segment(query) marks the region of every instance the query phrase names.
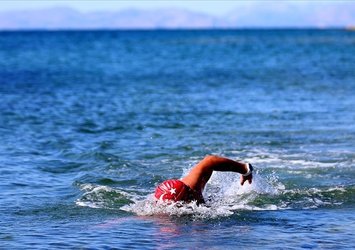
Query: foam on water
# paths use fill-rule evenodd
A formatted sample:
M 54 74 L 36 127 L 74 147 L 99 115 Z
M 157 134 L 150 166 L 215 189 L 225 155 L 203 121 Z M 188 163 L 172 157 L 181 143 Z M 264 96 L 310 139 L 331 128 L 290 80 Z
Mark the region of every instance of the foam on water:
M 266 178 L 256 175 L 251 185 L 247 184 L 241 186 L 239 182 L 239 175 L 218 172 L 213 174 L 204 192 L 204 196 L 206 199 L 206 204 L 201 205 L 197 205 L 196 202 L 186 203 L 179 202 L 169 204 L 162 202 L 157 202 L 153 195 L 144 195 L 113 188 L 107 186 L 88 184 L 82 184 L 78 187 L 85 193 L 75 202 L 79 206 L 85 206 L 93 208 L 116 209 L 134 213 L 143 216 L 165 214 L 177 216 L 190 215 L 201 218 L 212 218 L 232 215 L 239 210 L 274 210 L 279 208 L 272 204 L 265 204 L 262 206 L 256 206 L 249 204 L 257 197 L 264 195 L 276 195 L 286 188 L 277 180 L 274 175 Z
M 146 197 L 139 195 L 133 195 L 123 191 L 104 186 L 97 186 L 90 184 L 81 185 L 81 189 L 85 192 L 81 198 L 76 201 L 77 205 L 95 208 L 120 209 L 128 212 L 132 212 L 142 216 L 164 214 L 179 216 L 186 215 L 193 215 L 197 217 L 203 217 L 212 218 L 222 216 L 228 216 L 234 213 L 235 209 L 264 209 L 258 208 L 248 205 L 249 201 L 259 194 L 264 193 L 274 194 L 278 192 L 277 189 L 269 185 L 265 188 L 261 188 L 263 181 L 256 177 L 255 183 L 251 185 L 246 185 L 242 187 L 237 183 L 233 183 L 238 180 L 231 178 L 227 182 L 222 175 L 215 174 L 211 179 L 211 184 L 206 188 L 205 195 L 207 201 L 205 205 L 198 206 L 195 202 L 185 204 L 180 202 L 169 204 L 157 202 L 152 194 Z M 114 206 L 114 204 L 120 203 L 126 199 L 127 203 L 121 207 Z
M 300 153 L 290 153 L 285 151 L 275 152 L 274 153 L 270 152 L 266 152 L 262 150 L 253 150 L 249 153 L 248 153 L 244 159 L 246 161 L 251 162 L 257 165 L 271 166 L 274 168 L 289 168 L 294 169 L 317 168 L 321 168 L 334 167 L 334 162 L 323 162 L 314 158 L 317 156 L 314 156 L 310 160 L 310 156 Z M 338 161 L 336 165 L 341 165 Z M 232 153 L 237 153 L 236 151 Z
M 206 203 L 202 205 L 197 205 L 196 202 L 186 203 L 179 202 L 173 203 L 157 202 L 151 190 L 149 195 L 145 195 L 150 191 L 143 192 L 141 191 L 123 190 L 100 185 L 86 184 L 81 184 L 80 187 L 85 193 L 76 201 L 76 205 L 94 208 L 119 210 L 133 213 L 142 216 L 162 215 L 177 216 L 192 216 L 195 218 L 209 218 L 224 217 L 232 215 L 242 210 L 272 210 L 295 209 L 312 209 L 324 206 L 337 206 L 342 204 L 347 201 L 354 191 L 354 187 L 297 188 L 288 188 L 280 181 L 275 171 L 268 175 L 255 173 L 252 185 L 247 183 L 241 186 L 239 182 L 239 175 L 235 174 L 220 172 L 214 172 L 204 192 Z M 184 172 L 188 172 L 187 168 Z
M 153 195 L 148 196 L 146 199 L 134 202 L 133 204 L 123 206 L 121 209 L 143 216 L 162 214 L 180 216 L 191 215 L 196 218 L 212 218 L 229 216 L 241 210 L 275 210 L 283 208 L 273 204 L 263 204 L 260 206 L 253 205 L 252 202 L 258 197 L 265 195 L 273 196 L 277 195 L 285 189 L 284 185 L 277 181 L 275 176 L 264 178 L 260 176 L 256 175 L 252 184 L 244 184 L 242 187 L 239 182 L 239 175 L 227 173 L 214 172 L 204 192 L 204 196 L 207 204 L 197 205 L 195 201 L 187 204 L 179 202 L 169 204 L 162 202 L 157 202 Z

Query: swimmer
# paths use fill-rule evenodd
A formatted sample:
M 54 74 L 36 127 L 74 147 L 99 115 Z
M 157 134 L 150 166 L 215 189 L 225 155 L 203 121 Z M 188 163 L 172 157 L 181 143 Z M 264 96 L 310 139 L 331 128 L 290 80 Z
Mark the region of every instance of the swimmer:
M 227 158 L 211 155 L 209 155 L 192 168 L 188 175 L 179 180 L 174 179 L 163 181 L 156 189 L 155 196 L 158 200 L 165 201 L 171 201 L 175 202 L 180 201 L 188 202 L 195 201 L 200 204 L 205 202 L 202 193 L 213 172 L 216 171 L 235 172 L 241 174 L 240 181 L 242 186 L 246 181 L 251 185 L 253 176 L 252 177 L 253 168 L 251 164 L 232 160 Z

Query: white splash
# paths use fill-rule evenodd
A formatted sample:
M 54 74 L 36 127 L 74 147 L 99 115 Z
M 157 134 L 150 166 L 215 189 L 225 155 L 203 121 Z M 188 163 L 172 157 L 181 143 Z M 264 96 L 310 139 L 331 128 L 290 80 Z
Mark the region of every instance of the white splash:
M 175 203 L 169 203 L 157 201 L 152 194 L 142 200 L 137 199 L 133 204 L 123 206 L 121 209 L 128 212 L 132 212 L 138 215 L 143 216 L 159 215 L 163 214 L 177 216 L 191 215 L 196 218 L 212 218 L 229 216 L 241 210 L 270 210 L 283 209 L 271 204 L 266 204 L 261 207 L 254 206 L 249 204 L 260 195 L 276 195 L 285 188 L 281 183 L 272 179 L 268 181 L 257 175 L 255 177 L 252 184 L 246 183 L 241 187 L 238 174 L 214 172 L 205 190 L 204 195 L 207 204 L 197 205 L 196 202 L 186 203 L 179 202 Z

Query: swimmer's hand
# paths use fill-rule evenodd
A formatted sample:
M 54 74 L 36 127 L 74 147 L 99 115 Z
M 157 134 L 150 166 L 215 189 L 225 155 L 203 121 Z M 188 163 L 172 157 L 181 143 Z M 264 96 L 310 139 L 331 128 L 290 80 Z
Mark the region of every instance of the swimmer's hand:
M 246 181 L 248 181 L 250 185 L 252 182 L 252 174 L 251 174 L 247 176 L 245 176 L 241 175 L 240 178 L 240 182 L 242 186 Z
M 244 185 L 245 182 L 248 181 L 250 185 L 251 183 L 252 185 L 252 180 L 253 176 L 252 174 L 253 170 L 253 166 L 249 163 L 247 163 L 245 164 L 246 172 L 245 174 L 241 174 L 240 181 L 241 185 Z

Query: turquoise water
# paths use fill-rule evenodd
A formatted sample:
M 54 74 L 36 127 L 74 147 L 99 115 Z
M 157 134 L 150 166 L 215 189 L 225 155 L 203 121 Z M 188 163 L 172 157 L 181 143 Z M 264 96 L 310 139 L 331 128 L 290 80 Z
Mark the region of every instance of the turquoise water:
M 9 249 L 35 248 L 40 249 L 96 248 L 141 249 L 235 249 L 286 249 L 351 249 L 355 247 L 355 149 L 355 32 L 342 30 L 226 30 L 182 31 L 95 31 L 51 32 L 0 32 L 0 229 L 0 248 Z M 237 174 L 215 173 L 205 190 L 206 206 L 189 205 L 160 207 L 154 205 L 151 195 L 158 183 L 169 178 L 180 178 L 207 154 L 216 154 L 251 162 L 257 170 L 253 184 L 239 187 Z

